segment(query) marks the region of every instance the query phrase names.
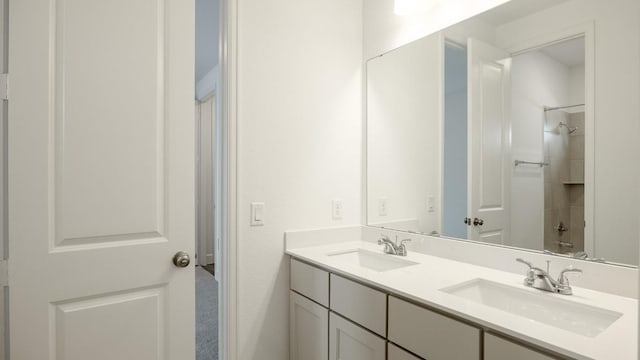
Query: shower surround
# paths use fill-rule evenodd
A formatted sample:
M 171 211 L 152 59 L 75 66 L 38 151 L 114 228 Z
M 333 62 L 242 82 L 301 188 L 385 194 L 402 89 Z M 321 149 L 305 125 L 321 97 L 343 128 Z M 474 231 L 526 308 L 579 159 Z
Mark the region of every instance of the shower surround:
M 584 117 L 584 112 L 569 113 L 560 110 L 546 112 L 545 123 L 544 143 L 545 161 L 550 165 L 544 169 L 544 249 L 561 253 L 572 253 L 584 251 L 584 160 L 585 156 Z

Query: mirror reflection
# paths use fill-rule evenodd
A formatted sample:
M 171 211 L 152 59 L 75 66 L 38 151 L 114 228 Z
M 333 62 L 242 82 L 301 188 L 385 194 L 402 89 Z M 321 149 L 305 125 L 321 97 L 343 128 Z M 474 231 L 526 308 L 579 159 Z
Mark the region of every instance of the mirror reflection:
M 606 248 L 606 239 L 596 240 L 594 235 L 595 147 L 593 24 L 582 22 L 569 31 L 565 28 L 537 30 L 545 26 L 531 26 L 534 17 L 540 18 L 540 12 L 552 13 L 561 1 L 544 1 L 535 9 L 526 1 L 513 1 L 506 5 L 372 59 L 367 62 L 367 217 L 368 225 L 555 253 L 595 261 L 607 261 L 637 265 L 637 249 L 631 258 L 624 248 Z

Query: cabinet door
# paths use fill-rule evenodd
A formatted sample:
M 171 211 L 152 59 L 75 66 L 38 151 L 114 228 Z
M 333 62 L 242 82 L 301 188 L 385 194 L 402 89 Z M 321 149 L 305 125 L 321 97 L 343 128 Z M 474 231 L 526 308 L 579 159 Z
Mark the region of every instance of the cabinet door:
M 328 339 L 329 311 L 325 308 L 290 290 L 290 360 L 327 360 L 328 356 Z
M 402 349 L 389 342 L 388 345 L 388 360 L 422 360 L 421 358 L 417 357 Z
M 329 334 L 330 340 L 329 349 L 330 347 L 329 360 L 385 360 L 385 340 L 334 313 L 330 313 L 330 329 Z
M 498 337 L 491 334 L 485 333 L 484 342 L 484 360 L 510 360 L 514 359 L 523 360 L 554 360 L 555 358 L 549 356 L 530 349 L 504 339 Z

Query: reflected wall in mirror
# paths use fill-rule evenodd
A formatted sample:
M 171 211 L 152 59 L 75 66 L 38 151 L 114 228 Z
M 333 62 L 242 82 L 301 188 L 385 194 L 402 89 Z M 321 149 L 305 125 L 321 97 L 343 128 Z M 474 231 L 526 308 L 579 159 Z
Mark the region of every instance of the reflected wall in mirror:
M 615 114 L 637 118 L 638 104 L 611 97 L 606 91 L 621 91 L 639 96 L 638 85 L 613 85 L 604 75 L 620 77 L 609 61 L 602 62 L 596 72 L 596 58 L 605 59 L 604 49 L 595 47 L 595 40 L 616 36 L 615 15 L 599 15 L 597 2 L 584 0 L 531 2 L 524 0 L 514 0 L 495 9 L 367 61 L 367 221 L 368 225 L 563 254 L 575 257 L 638 265 L 638 204 L 624 200 L 625 190 L 610 192 L 617 201 L 607 199 L 603 192 L 611 190 L 611 176 L 630 175 L 638 180 L 638 166 L 632 154 L 605 147 L 616 139 L 606 125 Z M 629 160 L 627 169 L 615 168 L 617 173 L 604 173 L 613 161 L 623 162 Z M 637 58 L 637 44 L 618 51 Z M 638 197 L 637 182 L 626 189 L 627 195 Z M 628 211 L 612 224 L 611 212 Z M 637 74 L 637 69 L 624 69 L 630 74 Z

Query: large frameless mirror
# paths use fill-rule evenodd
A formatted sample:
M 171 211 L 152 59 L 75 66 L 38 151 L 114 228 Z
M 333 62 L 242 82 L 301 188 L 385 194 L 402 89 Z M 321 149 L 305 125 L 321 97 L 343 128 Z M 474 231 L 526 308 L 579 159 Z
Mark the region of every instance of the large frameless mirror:
M 638 166 L 634 165 L 633 144 L 626 144 L 626 149 L 608 148 L 619 137 L 610 128 L 612 122 L 632 124 L 637 117 L 638 105 L 624 100 L 640 95 L 636 82 L 614 83 L 621 71 L 606 65 L 612 65 L 600 44 L 617 35 L 614 15 L 599 15 L 595 5 L 585 11 L 581 0 L 532 2 L 524 0 L 514 0 L 495 9 L 369 60 L 367 66 L 367 225 L 555 253 L 582 259 L 633 265 L 638 264 L 638 206 L 627 197 L 638 198 L 637 182 L 621 181 L 629 188 L 616 188 L 615 177 L 637 176 Z M 618 50 L 617 57 L 639 49 L 628 46 Z M 623 91 L 625 96 L 611 96 L 611 91 Z M 637 69 L 627 69 L 628 75 L 637 74 Z M 621 211 L 617 218 L 610 215 Z

